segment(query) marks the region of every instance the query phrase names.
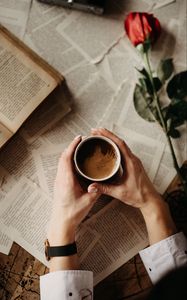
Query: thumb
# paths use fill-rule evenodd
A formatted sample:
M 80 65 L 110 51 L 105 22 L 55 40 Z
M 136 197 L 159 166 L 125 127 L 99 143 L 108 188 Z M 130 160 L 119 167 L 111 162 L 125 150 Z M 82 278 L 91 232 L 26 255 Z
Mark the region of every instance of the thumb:
M 88 193 L 90 194 L 95 193 L 99 194 L 97 193 L 108 195 L 114 197 L 115 197 L 116 192 L 115 194 L 115 192 L 116 186 L 115 186 L 111 184 L 110 185 L 97 183 L 93 183 L 88 186 Z
M 97 189 L 93 188 L 92 190 L 91 188 L 91 192 L 88 190 L 85 196 L 86 196 L 87 200 L 91 203 L 93 202 L 93 205 L 95 201 L 96 202 L 101 195 L 101 192 Z

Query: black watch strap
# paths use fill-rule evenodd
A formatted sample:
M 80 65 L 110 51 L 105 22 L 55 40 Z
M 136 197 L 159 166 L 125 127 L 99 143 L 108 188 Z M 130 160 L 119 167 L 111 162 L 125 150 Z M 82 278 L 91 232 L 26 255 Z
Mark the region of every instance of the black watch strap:
M 45 242 L 45 251 L 46 259 L 49 261 L 51 257 L 56 257 L 69 256 L 73 255 L 77 253 L 77 249 L 76 244 L 75 242 L 67 245 L 61 246 L 50 246 L 49 242 L 47 239 Z

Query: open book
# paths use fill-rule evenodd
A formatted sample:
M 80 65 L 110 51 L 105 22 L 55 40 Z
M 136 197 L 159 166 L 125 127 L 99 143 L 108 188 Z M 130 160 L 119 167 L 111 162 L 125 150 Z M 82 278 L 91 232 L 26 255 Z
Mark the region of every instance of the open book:
M 0 149 L 20 127 L 27 118 L 46 97 L 63 81 L 63 77 L 40 57 L 0 24 Z

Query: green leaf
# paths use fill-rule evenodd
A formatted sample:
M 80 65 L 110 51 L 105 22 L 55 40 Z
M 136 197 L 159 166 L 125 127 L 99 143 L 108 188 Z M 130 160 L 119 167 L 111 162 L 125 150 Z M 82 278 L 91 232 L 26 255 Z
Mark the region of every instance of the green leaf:
M 149 103 L 153 101 L 151 100 L 150 102 L 150 97 L 147 97 L 145 92 L 143 88 L 140 85 L 136 84 L 134 92 L 134 105 L 137 113 L 144 119 L 150 122 L 154 122 L 155 120 L 154 112 L 155 109 L 156 108 Z
M 162 113 L 165 120 L 167 121 L 167 119 L 169 119 L 168 115 L 169 107 L 170 106 L 166 106 L 162 108 Z
M 162 110 L 164 118 L 167 123 L 168 133 L 171 137 L 176 138 L 180 137 L 180 133 L 176 128 L 184 124 L 187 119 L 187 102 L 186 102 L 183 100 L 177 99 L 173 99 L 173 101 L 166 107 Z
M 145 78 L 145 77 L 143 78 L 139 78 L 139 82 L 141 86 L 144 90 L 146 92 L 150 95 L 152 96 L 153 94 L 153 87 L 151 82 L 149 78 Z M 162 84 L 160 80 L 156 77 L 153 78 L 154 84 L 156 91 L 160 90 L 160 89 L 162 86 Z
M 154 77 L 153 79 L 156 91 L 159 91 L 161 89 L 162 85 L 162 83 L 158 77 Z
M 139 82 L 144 91 L 148 93 L 149 95 L 153 95 L 153 90 L 152 85 L 149 79 L 145 78 L 139 78 Z
M 181 136 L 180 132 L 176 129 L 175 128 L 171 128 L 168 133 L 172 138 L 179 138 Z
M 147 85 L 145 79 L 146 78 L 139 78 L 139 83 L 145 92 L 147 91 Z
M 179 73 L 174 76 L 169 82 L 167 86 L 167 92 L 168 96 L 171 100 L 175 98 L 176 99 L 185 99 L 185 98 L 187 95 L 187 71 L 186 71 Z
M 174 69 L 173 62 L 172 58 L 168 58 L 170 59 L 161 60 L 161 61 L 158 67 L 157 72 L 158 77 L 160 80 L 160 81 L 164 83 L 172 74 Z
M 183 100 L 178 99 L 174 99 L 174 101 L 169 105 L 168 116 L 169 118 L 177 120 L 174 122 L 181 124 L 177 126 L 183 125 L 182 124 L 186 121 L 187 121 L 187 102 Z
M 146 78 L 149 79 L 149 75 L 146 69 L 144 68 L 140 70 L 136 68 L 136 70 Z

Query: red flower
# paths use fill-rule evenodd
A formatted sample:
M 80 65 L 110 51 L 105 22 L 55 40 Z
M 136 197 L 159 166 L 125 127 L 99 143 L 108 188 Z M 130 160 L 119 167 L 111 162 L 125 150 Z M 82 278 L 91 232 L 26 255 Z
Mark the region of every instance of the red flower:
M 126 18 L 124 24 L 126 32 L 130 40 L 134 46 L 136 46 L 140 44 L 142 44 L 149 40 L 152 45 L 156 40 L 157 40 L 160 35 L 161 31 L 161 28 L 159 20 L 153 16 L 153 14 L 135 12 L 131 12 Z

